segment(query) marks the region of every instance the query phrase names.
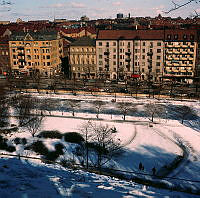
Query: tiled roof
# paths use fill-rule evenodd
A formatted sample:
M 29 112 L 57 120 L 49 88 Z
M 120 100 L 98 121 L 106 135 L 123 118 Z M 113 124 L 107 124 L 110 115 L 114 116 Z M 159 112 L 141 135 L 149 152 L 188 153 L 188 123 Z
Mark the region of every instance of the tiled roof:
M 70 44 L 72 45 L 70 46 L 95 46 L 95 44 L 96 44 L 94 39 L 92 39 L 89 37 L 82 37 L 78 39 L 74 42 Z
M 103 40 L 104 39 L 112 40 L 113 39 L 119 39 L 130 40 L 139 39 L 143 40 L 150 39 L 157 39 L 159 40 L 164 38 L 164 35 L 162 30 L 99 30 L 97 39 Z
M 171 34 L 174 39 L 173 35 L 177 34 L 179 35 L 177 40 L 183 40 L 183 36 L 184 34 L 188 35 L 188 40 L 190 35 L 194 34 L 194 40 L 198 39 L 197 38 L 197 30 L 192 29 L 186 30 L 188 29 L 182 29 L 158 30 L 151 30 L 147 29 L 149 30 L 99 30 L 97 37 L 97 39 L 102 40 L 144 40 L 163 40 L 167 39 L 167 35 L 170 34 Z
M 33 32 L 29 31 L 31 32 L 16 32 L 11 35 L 11 39 L 9 40 L 22 40 L 22 41 L 27 37 L 25 36 L 30 35 L 33 39 L 34 40 L 38 40 L 36 41 L 42 40 L 40 41 L 45 40 L 56 40 L 57 38 L 57 31 L 47 31 Z

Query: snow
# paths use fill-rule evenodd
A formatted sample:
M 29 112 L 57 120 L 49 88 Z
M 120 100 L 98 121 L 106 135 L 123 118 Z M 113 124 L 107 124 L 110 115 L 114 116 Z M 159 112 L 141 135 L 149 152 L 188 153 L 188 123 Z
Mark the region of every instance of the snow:
M 182 156 L 186 153 L 187 155 L 183 161 L 178 167 L 171 171 L 168 176 L 194 180 L 200 180 L 199 169 L 200 171 L 200 128 L 199 124 L 200 118 L 200 105 L 199 101 L 185 101 L 146 99 L 135 99 L 131 97 L 117 97 L 117 102 L 130 102 L 134 106 L 136 105 L 138 113 L 131 115 L 127 115 L 124 122 L 121 115 L 115 112 L 114 114 L 107 113 L 116 111 L 116 103 L 111 103 L 112 96 L 72 95 L 62 95 L 48 94 L 49 98 L 82 100 L 78 111 L 75 112 L 74 118 L 71 112 L 67 111 L 60 112 L 59 110 L 52 111 L 50 116 L 46 111 L 46 116 L 43 124 L 41 130 L 57 130 L 62 133 L 71 132 L 79 132 L 82 125 L 89 120 L 96 123 L 116 127 L 117 131 L 115 138 L 119 140 L 124 147 L 124 152 L 119 156 L 112 159 L 106 166 L 121 170 L 128 171 L 138 172 L 138 165 L 141 161 L 145 170 L 141 173 L 152 174 L 152 168 L 156 167 L 157 172 L 165 166 L 171 164 L 177 156 Z M 148 186 L 132 182 L 86 172 L 80 170 L 75 171 L 64 168 L 58 165 L 46 165 L 38 160 L 29 160 L 10 158 L 0 158 L 0 197 L 28 197 L 39 197 L 43 198 L 50 197 L 54 198 L 61 197 L 122 197 L 126 198 L 133 197 L 196 197 L 195 195 L 155 188 Z M 149 125 L 150 121 L 146 116 L 143 116 L 144 104 L 156 101 L 167 106 L 174 105 L 186 105 L 191 107 L 196 110 L 198 116 L 198 120 L 186 120 L 182 125 L 180 120 L 174 116 L 169 117 L 155 118 L 155 123 Z M 54 144 L 61 142 L 65 147 L 65 154 L 63 158 L 70 159 L 74 158 L 77 164 L 81 161 L 72 154 L 75 144 L 66 143 L 63 139 L 59 140 L 55 139 L 42 139 L 47 148 L 51 151 L 55 150 Z M 200 189 L 199 182 L 191 182 L 179 180 L 171 180 L 163 179 L 163 182 L 170 186 L 176 185 L 184 187 L 189 187 L 195 191 Z M 96 119 L 96 115 L 92 110 L 91 101 L 102 100 L 108 103 L 104 107 L 104 111 L 100 112 L 99 119 Z M 25 137 L 29 144 L 38 138 L 34 138 L 25 130 L 20 133 L 13 133 L 9 138 L 9 144 L 13 144 L 13 139 L 17 137 L 21 138 Z M 39 157 L 35 152 L 24 150 L 23 145 L 17 145 L 15 154 L 18 154 Z M 46 94 L 33 94 L 39 97 L 46 98 Z M 142 178 L 155 179 L 149 176 L 141 176 Z M 11 123 L 16 124 L 16 121 L 12 116 Z M 7 153 L 3 151 L 0 153 Z

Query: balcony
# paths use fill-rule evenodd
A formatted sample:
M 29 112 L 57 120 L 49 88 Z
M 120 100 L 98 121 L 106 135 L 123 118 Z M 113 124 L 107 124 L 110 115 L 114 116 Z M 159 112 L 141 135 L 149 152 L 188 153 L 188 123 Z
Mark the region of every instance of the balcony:
M 124 54 L 129 56 L 131 53 L 132 52 L 124 52 L 126 53 Z
M 110 53 L 111 52 L 103 52 L 105 53 L 103 54 L 108 56 Z
M 126 58 L 125 60 L 126 62 L 130 62 L 132 60 L 130 58 Z

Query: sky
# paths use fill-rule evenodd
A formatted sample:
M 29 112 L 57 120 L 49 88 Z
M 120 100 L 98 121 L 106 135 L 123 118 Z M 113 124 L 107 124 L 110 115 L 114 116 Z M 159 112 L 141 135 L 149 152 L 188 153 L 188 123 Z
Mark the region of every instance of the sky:
M 200 11 L 200 5 L 193 3 L 185 8 L 182 8 L 171 13 L 166 15 L 162 12 L 168 10 L 174 6 L 170 0 L 0 0 L 0 21 L 4 21 L 7 20 L 11 21 L 15 21 L 19 18 L 25 21 L 32 20 L 47 19 L 53 21 L 54 18 L 59 19 L 75 20 L 80 19 L 81 16 L 86 15 L 91 19 L 106 18 L 116 18 L 116 13 L 123 13 L 126 17 L 130 13 L 131 17 L 142 16 L 149 16 L 154 17 L 158 15 L 159 13 L 163 16 L 167 16 L 176 17 L 180 16 L 184 18 L 189 16 L 193 13 L 194 15 L 194 9 Z M 188 1 L 186 0 L 173 0 L 178 3 Z M 11 2 L 11 5 L 5 5 L 4 6 L 5 2 Z

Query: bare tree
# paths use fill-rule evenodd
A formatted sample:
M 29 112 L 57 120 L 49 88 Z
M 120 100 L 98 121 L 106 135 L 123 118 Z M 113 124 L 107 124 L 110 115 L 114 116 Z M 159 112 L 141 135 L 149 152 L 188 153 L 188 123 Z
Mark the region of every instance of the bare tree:
M 19 122 L 19 127 L 21 127 L 25 125 L 30 119 L 31 109 L 34 109 L 33 104 L 34 106 L 33 100 L 28 96 L 17 95 L 13 96 L 13 97 L 11 102 L 14 108 L 16 114 L 17 114 Z
M 188 0 L 186 1 L 181 0 L 177 1 L 172 1 L 173 6 L 172 7 L 172 8 L 167 11 L 163 12 L 166 14 L 168 14 L 183 7 L 190 5 L 188 4 L 196 3 L 196 4 L 200 2 L 199 0 Z M 194 10 L 195 14 L 195 16 L 199 16 L 199 15 L 196 10 Z
M 100 111 L 101 111 L 104 104 L 106 104 L 102 101 L 100 101 L 96 100 L 95 102 L 94 100 L 94 105 L 97 112 L 96 117 L 99 118 Z
M 30 118 L 28 122 L 24 125 L 24 129 L 25 128 L 31 133 L 32 137 L 34 137 L 36 133 L 40 130 L 42 122 L 44 117 L 43 116 L 33 115 L 28 118 Z
M 88 168 L 89 162 L 88 164 L 89 158 L 89 153 L 88 142 L 91 141 L 92 135 L 91 126 L 91 122 L 90 120 L 87 122 L 82 124 L 80 128 L 80 131 L 83 136 L 84 140 L 85 140 L 85 144 L 83 145 L 84 149 L 83 150 L 82 149 L 84 158 L 86 157 L 86 166 L 88 170 Z M 85 154 L 84 152 L 85 150 L 86 152 Z
M 79 106 L 79 101 L 75 100 L 71 100 L 68 102 L 68 106 L 69 105 L 72 112 L 72 116 L 75 116 L 75 111 L 80 105 Z
M 97 155 L 96 161 L 94 156 L 90 159 L 94 160 L 91 162 L 101 170 L 102 166 L 119 154 L 121 153 L 122 147 L 120 140 L 115 138 L 115 134 L 116 132 L 117 131 L 113 132 L 113 127 L 109 127 L 108 125 L 97 124 L 90 121 L 89 121 L 83 125 L 82 126 L 81 130 L 80 130 L 83 135 L 85 140 L 86 158 L 86 164 L 88 168 L 89 151 L 91 151 L 90 154 L 94 153 L 95 152 L 96 157 Z M 88 146 L 91 145 L 93 146 Z
M 126 116 L 130 110 L 130 104 L 129 103 L 121 102 L 119 104 L 118 102 L 118 107 L 123 116 L 123 120 L 127 119 L 126 118 Z
M 107 125 L 95 124 L 93 122 L 92 127 L 93 135 L 92 139 L 95 145 L 96 145 L 97 161 L 97 165 L 100 171 L 101 170 L 102 166 L 112 159 L 114 157 L 120 154 L 122 148 L 121 143 L 119 139 L 115 140 L 115 136 L 113 133 L 113 129 L 111 128 Z
M 175 109 L 175 110 L 178 114 L 179 118 L 181 118 L 181 122 L 183 125 L 184 120 L 192 116 L 196 115 L 196 113 L 194 109 L 188 106 L 184 105 L 182 106 L 177 106 Z
M 165 108 L 162 104 L 154 103 L 151 102 L 145 105 L 146 114 L 151 117 L 151 122 L 155 121 L 154 120 L 154 118 L 157 114 L 157 116 L 161 116 L 165 111 Z

